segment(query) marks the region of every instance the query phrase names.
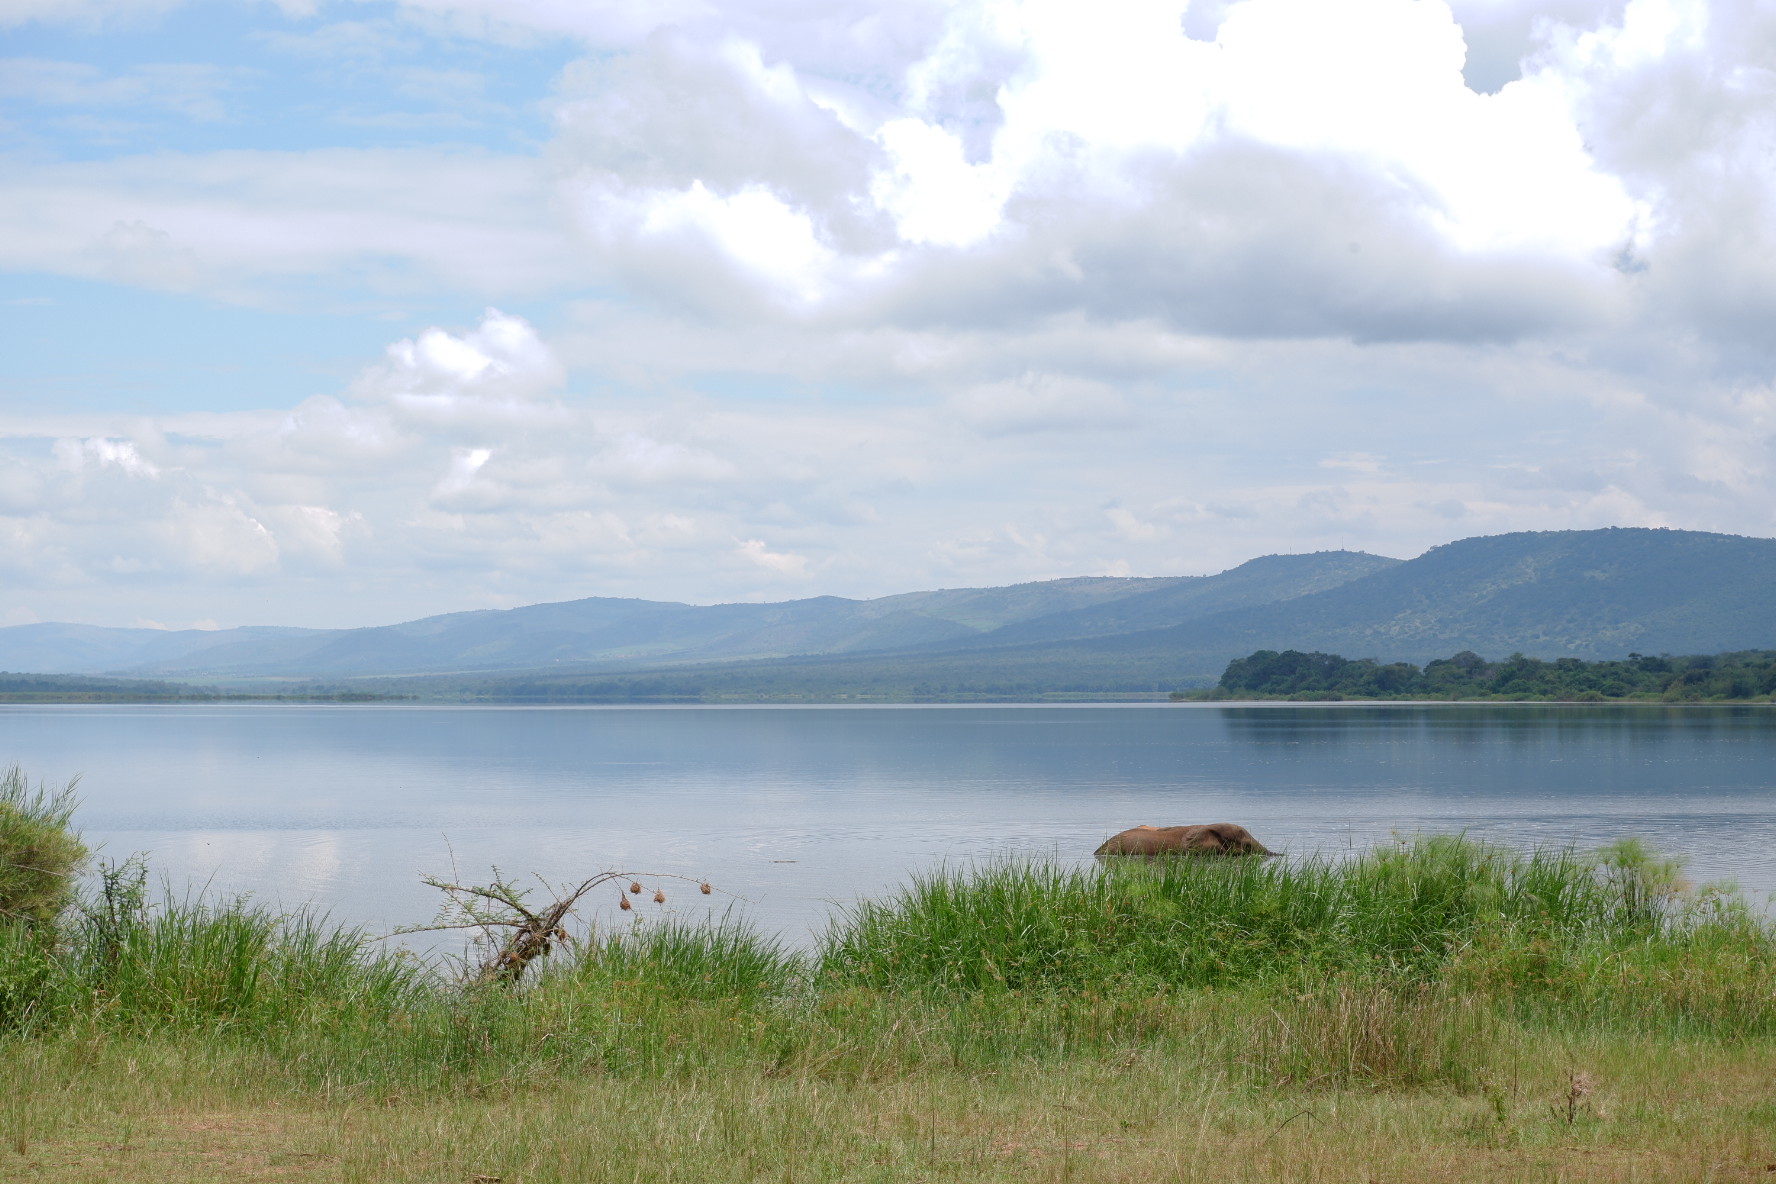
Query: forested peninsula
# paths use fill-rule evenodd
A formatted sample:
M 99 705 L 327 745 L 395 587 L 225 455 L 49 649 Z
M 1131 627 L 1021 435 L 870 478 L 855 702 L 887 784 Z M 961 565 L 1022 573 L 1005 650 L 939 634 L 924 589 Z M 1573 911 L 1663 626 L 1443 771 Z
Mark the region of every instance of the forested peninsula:
M 1604 702 L 1608 701 L 1685 702 L 1776 702 L 1776 650 L 1751 650 L 1708 655 L 1675 656 L 1631 654 L 1624 660 L 1598 661 L 1564 658 L 1549 661 L 1516 654 L 1494 663 L 1468 650 L 1419 667 L 1407 662 L 1386 663 L 1319 652 L 1261 650 L 1230 662 L 1215 688 L 1172 692 L 1172 701 L 1281 700 L 1302 701 L 1381 700 L 1462 700 Z

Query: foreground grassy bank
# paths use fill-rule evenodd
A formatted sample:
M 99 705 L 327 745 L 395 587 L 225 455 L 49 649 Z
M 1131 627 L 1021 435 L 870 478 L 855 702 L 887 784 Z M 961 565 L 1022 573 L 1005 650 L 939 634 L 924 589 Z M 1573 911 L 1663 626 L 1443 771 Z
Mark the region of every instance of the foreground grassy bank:
M 810 953 L 792 953 L 742 928 L 640 923 L 519 986 L 464 989 L 433 968 L 342 931 L 245 907 L 142 906 L 126 876 L 59 924 L 0 926 L 0 1153 L 30 1179 L 604 1180 L 905 1179 L 1763 1179 L 1776 1157 L 1776 943 L 1765 924 L 1730 896 L 1684 889 L 1672 869 L 1631 843 L 1586 860 L 1566 851 L 1521 855 L 1445 838 L 1382 850 L 1345 864 L 1202 860 L 1085 870 L 1015 863 L 917 881 L 900 895 L 850 910 Z

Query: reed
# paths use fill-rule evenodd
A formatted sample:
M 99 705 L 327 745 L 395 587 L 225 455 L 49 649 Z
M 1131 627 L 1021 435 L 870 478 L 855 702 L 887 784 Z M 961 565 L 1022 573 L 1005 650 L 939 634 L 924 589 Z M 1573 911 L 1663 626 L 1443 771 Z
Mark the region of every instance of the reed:
M 1571 850 L 1515 851 L 1456 838 L 1433 838 L 1386 847 L 1349 860 L 1182 859 L 1082 868 L 1016 861 L 919 877 L 893 897 L 857 905 L 838 918 L 822 943 L 819 966 L 827 980 L 909 991 L 1088 990 L 1127 993 L 1243 987 L 1299 991 L 1333 979 L 1390 984 L 1446 981 L 1492 992 L 1556 992 L 1606 966 L 1675 969 L 1679 978 L 1754 971 L 1772 951 L 1770 932 L 1728 895 L 1686 892 L 1669 867 L 1638 846 L 1617 847 L 1588 857 Z
M 802 958 L 731 916 L 709 925 L 689 925 L 675 919 L 638 923 L 599 942 L 595 937 L 568 971 L 574 990 L 630 988 L 675 1000 L 753 1000 L 786 991 L 804 975 Z
M 241 900 L 215 904 L 170 898 L 151 909 L 145 905 L 138 875 L 108 868 L 101 893 L 57 930 L 0 925 L 0 1024 L 24 1032 L 76 1021 L 132 1030 L 160 1027 L 258 1030 L 325 1025 L 343 1017 L 380 1017 L 436 996 L 439 983 L 417 960 L 384 950 L 364 931 L 335 925 L 311 913 L 280 914 Z
M 1161 1054 L 1238 1083 L 1478 1088 L 1530 1031 L 1564 1039 L 1719 1040 L 1776 1037 L 1776 946 L 1766 923 L 1728 895 L 1687 891 L 1669 867 L 1642 850 L 1512 852 L 1455 838 L 1396 845 L 1347 861 L 1186 860 L 1084 868 L 1011 861 L 917 878 L 898 894 L 844 911 L 812 952 L 793 952 L 731 918 L 707 927 L 652 920 L 585 942 L 522 986 L 469 982 L 312 915 L 279 916 L 243 902 L 142 901 L 140 869 L 108 869 L 104 891 L 58 930 L 0 925 L 0 1043 L 13 1048 L 73 1038 L 150 1038 L 237 1050 L 296 1095 L 482 1094 L 592 1074 L 661 1079 L 737 1070 L 854 1081 L 910 1072 L 996 1072 L 1008 1066 Z

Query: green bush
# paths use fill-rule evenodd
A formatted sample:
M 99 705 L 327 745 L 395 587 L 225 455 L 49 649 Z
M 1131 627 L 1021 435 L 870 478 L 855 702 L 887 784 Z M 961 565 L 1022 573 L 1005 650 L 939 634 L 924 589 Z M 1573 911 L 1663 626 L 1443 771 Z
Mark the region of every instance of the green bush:
M 72 901 L 75 885 L 74 877 L 89 853 L 70 824 L 76 803 L 73 782 L 59 790 L 31 786 L 22 769 L 15 765 L 0 774 L 0 924 L 10 922 L 36 926 L 55 920 Z
M 24 1030 L 49 1010 L 49 1003 L 64 977 L 57 961 L 53 937 L 46 927 L 17 924 L 0 924 L 0 1034 Z

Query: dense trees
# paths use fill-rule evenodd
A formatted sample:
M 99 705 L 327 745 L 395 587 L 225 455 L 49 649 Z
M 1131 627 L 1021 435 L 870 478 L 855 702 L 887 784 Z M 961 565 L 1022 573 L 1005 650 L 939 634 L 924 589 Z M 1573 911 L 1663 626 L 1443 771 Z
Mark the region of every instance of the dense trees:
M 1680 702 L 1769 699 L 1776 695 L 1776 651 L 1753 651 L 1678 657 L 1631 654 L 1625 660 L 1588 662 L 1571 657 L 1547 661 L 1518 654 L 1493 663 L 1468 650 L 1430 663 L 1421 669 L 1408 663 L 1381 664 L 1372 659 L 1348 659 L 1330 653 L 1262 650 L 1230 663 L 1216 688 L 1206 693 L 1179 692 L 1173 698 L 1289 698 L 1303 700 L 1366 699 L 1477 699 L 1597 701 L 1627 699 Z

